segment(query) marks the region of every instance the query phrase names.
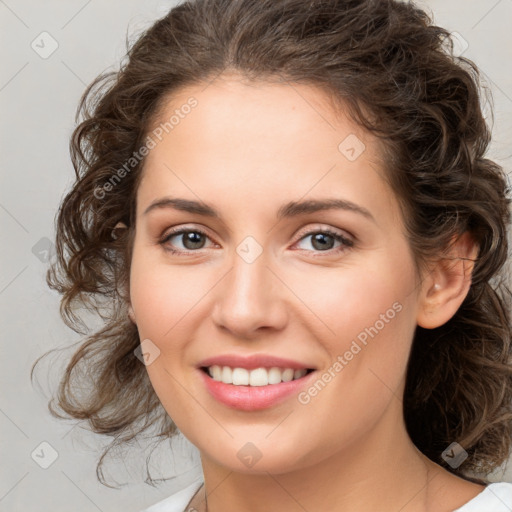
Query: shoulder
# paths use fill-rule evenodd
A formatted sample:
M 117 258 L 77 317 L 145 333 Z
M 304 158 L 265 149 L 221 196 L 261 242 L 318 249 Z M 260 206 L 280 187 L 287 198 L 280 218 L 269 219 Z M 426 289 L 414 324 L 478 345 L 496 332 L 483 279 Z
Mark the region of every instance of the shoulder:
M 453 512 L 480 512 L 484 510 L 487 512 L 510 512 L 512 509 L 512 483 L 502 482 L 495 483 L 492 483 L 486 486 L 483 491 L 467 503 Z
M 196 492 L 203 483 L 203 480 L 198 480 L 193 483 L 165 499 L 141 511 L 142 512 L 184 512 L 187 505 Z

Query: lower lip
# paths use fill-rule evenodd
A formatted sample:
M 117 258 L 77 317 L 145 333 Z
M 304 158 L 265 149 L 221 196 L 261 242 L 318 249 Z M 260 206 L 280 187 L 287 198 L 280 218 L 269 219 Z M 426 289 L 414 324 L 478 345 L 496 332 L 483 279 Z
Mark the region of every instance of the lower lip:
M 301 378 L 287 382 L 263 386 L 255 386 L 226 384 L 215 380 L 208 375 L 202 370 L 198 370 L 201 374 L 207 389 L 212 396 L 220 402 L 232 408 L 247 411 L 259 410 L 268 408 L 278 404 L 284 401 L 292 395 L 299 393 L 315 372 L 311 372 Z

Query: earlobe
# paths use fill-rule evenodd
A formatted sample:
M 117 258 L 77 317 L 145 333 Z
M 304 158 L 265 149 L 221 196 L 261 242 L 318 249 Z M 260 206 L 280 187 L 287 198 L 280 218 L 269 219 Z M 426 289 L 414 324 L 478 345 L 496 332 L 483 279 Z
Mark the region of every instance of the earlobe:
M 478 247 L 469 232 L 465 232 L 458 239 L 454 239 L 448 250 L 432 267 L 422 283 L 417 319 L 417 323 L 420 327 L 431 329 L 441 326 L 453 317 L 468 294 L 471 284 L 474 266 L 478 253 Z

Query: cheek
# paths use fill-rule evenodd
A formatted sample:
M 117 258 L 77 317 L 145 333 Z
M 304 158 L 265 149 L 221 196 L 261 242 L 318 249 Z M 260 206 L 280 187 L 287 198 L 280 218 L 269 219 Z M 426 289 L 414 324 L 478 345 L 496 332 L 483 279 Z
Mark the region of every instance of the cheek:
M 318 326 L 315 334 L 327 346 L 332 359 L 349 348 L 352 340 L 358 339 L 363 343 L 377 335 L 391 334 L 393 330 L 410 332 L 415 324 L 413 303 L 415 299 L 414 288 L 414 269 L 409 261 L 398 262 L 395 258 L 382 258 L 363 265 L 348 268 L 311 270 L 311 279 L 304 280 L 304 272 L 288 273 L 286 278 L 297 297 L 308 307 L 304 309 L 305 317 L 311 317 L 308 327 Z M 408 336 L 398 336 L 398 331 L 394 344 L 407 340 Z
M 321 421 L 328 421 L 331 414 L 342 425 L 347 410 L 371 424 L 375 415 L 386 408 L 394 393 L 398 393 L 406 371 L 407 362 L 416 324 L 415 268 L 408 251 L 384 254 L 361 265 L 322 275 L 318 273 L 315 280 L 307 287 L 300 289 L 302 296 L 307 297 L 307 303 L 322 321 L 322 337 L 317 333 L 329 355 L 327 366 L 319 377 L 327 383 L 325 387 L 320 382 L 317 388 L 323 390 L 309 389 L 301 398 Z M 329 404 L 343 404 L 343 407 L 325 407 Z M 295 277 L 298 287 L 299 277 Z
M 172 336 L 176 339 L 175 333 L 186 321 L 187 316 L 205 293 L 204 273 L 198 272 L 198 267 L 190 266 L 167 265 L 146 254 L 144 249 L 135 249 L 132 260 L 130 282 L 130 298 L 135 314 L 140 336 L 145 338 L 154 339 L 157 344 Z
M 148 249 L 134 247 L 131 266 L 130 285 L 130 298 L 135 314 L 140 340 L 150 340 L 159 350 L 158 356 L 146 369 L 154 390 L 165 409 L 179 427 L 188 425 L 191 421 L 190 416 L 195 409 L 183 406 L 190 403 L 190 396 L 183 386 L 184 381 L 182 371 L 187 366 L 186 355 L 187 357 L 186 345 L 190 335 L 192 311 L 204 293 L 198 286 L 198 282 L 190 282 L 195 274 L 194 270 L 183 267 L 166 265 L 155 261 Z

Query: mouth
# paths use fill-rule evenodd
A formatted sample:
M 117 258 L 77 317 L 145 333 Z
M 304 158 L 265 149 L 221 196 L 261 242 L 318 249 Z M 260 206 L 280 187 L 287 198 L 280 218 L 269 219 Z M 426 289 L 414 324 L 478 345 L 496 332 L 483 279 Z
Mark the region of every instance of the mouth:
M 317 368 L 311 367 L 303 362 L 267 354 L 253 354 L 249 356 L 236 354 L 224 354 L 205 359 L 198 364 L 197 370 L 205 389 L 214 400 L 230 408 L 242 411 L 259 411 L 277 406 L 296 396 L 314 380 Z
M 215 365 L 203 366 L 199 368 L 215 381 L 234 386 L 247 386 L 256 387 L 271 386 L 298 380 L 306 376 L 314 370 L 310 368 L 303 368 L 297 369 L 277 366 L 252 368 L 236 367 Z

